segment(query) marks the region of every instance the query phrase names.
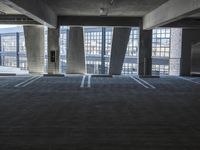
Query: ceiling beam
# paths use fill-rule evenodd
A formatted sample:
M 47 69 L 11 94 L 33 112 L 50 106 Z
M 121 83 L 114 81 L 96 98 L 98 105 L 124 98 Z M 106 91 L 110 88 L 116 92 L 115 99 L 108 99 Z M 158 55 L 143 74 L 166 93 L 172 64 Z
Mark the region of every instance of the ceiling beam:
M 22 15 L 0 15 L 0 24 L 10 24 L 25 25 L 39 25 L 41 24 L 32 19 L 27 17 L 28 16 Z
M 195 29 L 200 29 L 200 19 L 196 18 L 186 18 L 179 20 L 165 25 L 161 27 L 167 27 L 176 28 L 180 28 Z
M 142 18 L 140 17 L 117 17 L 99 16 L 65 16 L 58 16 L 58 25 L 78 26 L 119 26 L 138 27 L 140 24 L 142 20 Z
M 24 15 L 25 15 L 30 18 L 31 18 L 36 21 L 49 27 L 49 28 L 53 28 L 57 27 L 57 16 L 52 9 L 47 6 L 42 0 L 1 0 L 3 3 L 19 12 Z
M 152 29 L 156 27 L 162 26 L 181 19 L 186 17 L 187 16 L 194 14 L 200 10 L 200 1 L 198 0 L 170 0 L 168 1 L 159 7 L 155 9 L 151 12 L 144 16 L 143 21 L 143 28 L 146 29 Z

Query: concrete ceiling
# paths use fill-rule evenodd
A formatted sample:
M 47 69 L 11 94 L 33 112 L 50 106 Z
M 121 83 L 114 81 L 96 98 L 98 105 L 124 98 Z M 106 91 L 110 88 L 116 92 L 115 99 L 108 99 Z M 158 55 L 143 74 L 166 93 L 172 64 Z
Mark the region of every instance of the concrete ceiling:
M 21 14 L 19 12 L 6 5 L 1 2 L 0 3 L 0 14 L 4 14 L 2 13 L 9 14 Z
M 98 16 L 102 15 L 115 16 L 143 16 L 160 5 L 164 3 L 169 0 L 43 0 L 47 5 L 54 10 L 57 15 L 68 16 Z M 99 13 L 101 8 L 103 8 L 103 13 Z

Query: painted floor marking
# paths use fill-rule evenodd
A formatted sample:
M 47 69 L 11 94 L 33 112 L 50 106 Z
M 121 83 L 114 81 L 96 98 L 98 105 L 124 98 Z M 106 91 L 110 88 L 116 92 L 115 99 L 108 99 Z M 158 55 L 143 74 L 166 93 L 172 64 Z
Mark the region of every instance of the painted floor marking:
M 90 88 L 91 88 L 91 75 L 88 75 L 88 83 L 87 87 Z
M 86 76 L 87 75 L 84 75 L 81 82 L 81 86 L 79 87 L 84 88 L 84 84 Z
M 42 77 L 43 76 L 39 76 L 37 77 L 23 85 L 22 87 L 27 87 L 25 86 L 29 85 Z
M 177 77 L 179 78 L 186 81 L 200 85 L 200 83 L 198 82 L 196 82 L 190 79 L 183 77 Z
M 144 87 L 148 89 L 149 87 L 144 84 L 140 81 L 134 77 L 130 75 L 129 77 L 134 80 L 138 83 Z
M 25 84 L 30 81 L 37 77 L 38 76 L 34 76 L 30 78 L 14 86 L 14 87 L 18 87 L 24 84 Z
M 150 88 L 155 89 L 157 88 L 146 81 L 138 77 L 136 77 L 136 78 L 150 87 Z

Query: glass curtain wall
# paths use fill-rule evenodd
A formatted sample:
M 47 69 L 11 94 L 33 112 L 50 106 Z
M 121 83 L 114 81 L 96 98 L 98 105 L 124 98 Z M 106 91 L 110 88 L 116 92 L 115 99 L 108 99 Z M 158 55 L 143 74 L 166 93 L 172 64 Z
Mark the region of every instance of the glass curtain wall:
M 170 50 L 171 30 L 170 28 L 157 28 L 159 29 L 154 29 L 152 35 L 152 74 L 155 75 L 169 75 L 169 64 Z
M 113 32 L 111 27 L 85 27 L 84 30 L 84 35 L 85 49 L 86 61 L 87 73 L 92 74 L 108 74 L 109 63 L 110 59 L 111 50 L 112 38 L 112 32 Z
M 123 74 L 137 74 L 138 68 L 137 62 L 138 58 L 139 44 L 139 28 L 135 27 L 133 27 L 131 31 L 128 44 L 126 53 L 123 66 L 122 73 Z
M 85 27 L 84 30 L 86 63 L 87 67 L 87 73 L 96 74 L 107 74 L 109 69 L 110 55 L 111 55 L 112 37 L 113 31 L 111 27 Z M 25 41 L 23 32 L 14 32 L 12 33 L 4 33 L 0 34 L 0 65 L 5 66 L 14 67 L 18 67 L 25 70 L 27 69 L 27 61 L 25 45 Z M 152 73 L 159 75 L 169 75 L 169 65 L 171 33 L 171 28 L 159 28 L 153 30 L 152 37 Z M 137 73 L 138 67 L 137 63 L 139 47 L 139 28 L 133 27 L 131 31 L 130 37 L 124 62 L 123 67 L 122 74 L 133 74 Z M 60 67 L 61 73 L 65 73 L 65 69 L 67 64 L 66 56 L 69 43 L 68 44 L 69 27 L 63 25 L 60 29 Z M 45 28 L 45 72 L 47 67 L 47 28 Z

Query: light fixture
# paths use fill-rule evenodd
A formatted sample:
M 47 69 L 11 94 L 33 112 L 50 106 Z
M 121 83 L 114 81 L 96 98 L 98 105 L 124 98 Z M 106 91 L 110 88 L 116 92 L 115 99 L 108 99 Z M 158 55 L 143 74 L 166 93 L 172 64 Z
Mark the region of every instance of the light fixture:
M 105 8 L 100 8 L 99 13 L 100 11 L 100 15 L 104 15 L 105 13 Z

